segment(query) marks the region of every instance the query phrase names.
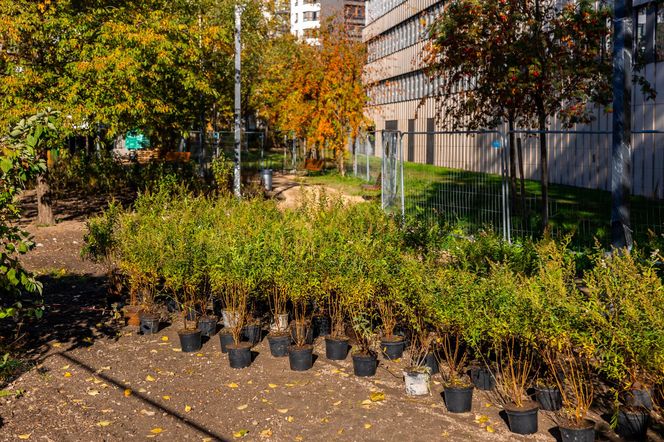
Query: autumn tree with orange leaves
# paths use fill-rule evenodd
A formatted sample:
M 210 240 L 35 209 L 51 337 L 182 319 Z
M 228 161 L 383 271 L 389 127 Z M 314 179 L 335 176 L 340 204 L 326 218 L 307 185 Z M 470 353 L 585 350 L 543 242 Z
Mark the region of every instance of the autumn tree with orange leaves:
M 254 106 L 259 110 L 259 114 L 276 130 L 293 134 L 298 137 L 307 139 L 308 150 L 320 153 L 324 146 L 333 151 L 339 172 L 344 175 L 344 160 L 349 137 L 354 137 L 367 122 L 364 115 L 364 108 L 367 102 L 367 93 L 361 78 L 366 58 L 366 52 L 363 44 L 349 37 L 348 31 L 343 25 L 330 21 L 321 28 L 318 45 L 310 45 L 296 40 L 291 36 L 283 36 L 271 42 L 266 54 L 263 68 L 254 99 Z

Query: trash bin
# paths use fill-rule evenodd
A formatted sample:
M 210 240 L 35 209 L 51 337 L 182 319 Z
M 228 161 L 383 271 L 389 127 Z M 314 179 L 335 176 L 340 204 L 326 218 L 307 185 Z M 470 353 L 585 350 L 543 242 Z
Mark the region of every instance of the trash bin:
M 272 191 L 272 183 L 273 171 L 270 169 L 263 169 L 262 172 L 261 176 L 264 187 L 266 191 Z

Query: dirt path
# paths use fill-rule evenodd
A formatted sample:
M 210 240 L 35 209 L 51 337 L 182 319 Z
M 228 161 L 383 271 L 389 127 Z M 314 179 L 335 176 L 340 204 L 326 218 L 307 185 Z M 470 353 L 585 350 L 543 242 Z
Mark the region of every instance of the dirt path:
M 318 198 L 324 191 L 328 196 L 335 197 L 339 197 L 349 203 L 355 203 L 366 202 L 362 197 L 346 195 L 335 189 L 329 187 L 318 185 L 310 185 L 306 183 L 306 179 L 293 175 L 287 175 L 275 174 L 273 181 L 273 191 L 271 196 L 277 200 L 280 207 L 284 209 L 292 209 L 298 207 L 301 203 L 304 192 L 310 192 Z

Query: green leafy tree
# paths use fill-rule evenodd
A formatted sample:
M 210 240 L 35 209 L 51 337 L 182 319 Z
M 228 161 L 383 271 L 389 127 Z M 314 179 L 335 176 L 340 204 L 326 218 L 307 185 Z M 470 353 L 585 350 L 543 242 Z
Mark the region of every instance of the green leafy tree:
M 10 133 L 0 140 L 0 150 L 3 154 L 0 158 L 0 294 L 0 319 L 17 316 L 21 313 L 33 313 L 38 316 L 42 316 L 43 308 L 24 295 L 30 293 L 41 293 L 42 286 L 33 276 L 22 267 L 19 260 L 19 256 L 26 253 L 35 246 L 27 233 L 15 224 L 20 215 L 17 200 L 19 192 L 23 190 L 28 182 L 44 173 L 46 169 L 45 161 L 40 156 L 40 146 L 48 136 L 49 112 L 44 112 L 20 121 Z
M 564 4 L 553 0 L 457 0 L 452 2 L 430 28 L 431 40 L 426 49 L 425 63 L 431 76 L 440 80 L 440 86 L 436 93 L 439 118 L 446 118 L 456 126 L 469 128 L 494 127 L 507 120 L 511 130 L 516 123 L 539 129 L 542 200 L 542 226 L 548 227 L 548 153 L 546 132 L 550 117 L 557 116 L 568 126 L 593 119 L 593 104 L 607 104 L 611 98 L 610 79 L 611 69 L 605 43 L 609 30 L 610 11 L 604 4 L 588 0 L 581 0 Z M 515 177 L 515 166 L 512 162 L 511 171 Z

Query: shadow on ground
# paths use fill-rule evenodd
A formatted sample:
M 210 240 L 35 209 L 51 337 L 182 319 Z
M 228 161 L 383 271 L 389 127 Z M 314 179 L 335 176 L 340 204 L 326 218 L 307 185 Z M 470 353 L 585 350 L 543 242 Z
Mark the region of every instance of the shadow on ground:
M 17 353 L 21 353 L 26 362 L 0 383 L 0 388 L 43 360 L 52 350 L 67 351 L 80 347 L 91 346 L 95 340 L 103 338 L 117 339 L 120 323 L 114 320 L 115 312 L 106 299 L 106 277 L 102 276 L 63 274 L 49 274 L 38 277 L 43 286 L 43 298 L 46 309 L 44 316 L 40 319 L 32 318 L 24 319 L 18 328 L 18 337 L 14 345 Z M 15 323 L 6 323 L 0 331 L 3 336 L 10 336 L 14 331 Z

